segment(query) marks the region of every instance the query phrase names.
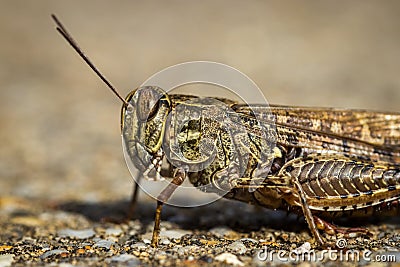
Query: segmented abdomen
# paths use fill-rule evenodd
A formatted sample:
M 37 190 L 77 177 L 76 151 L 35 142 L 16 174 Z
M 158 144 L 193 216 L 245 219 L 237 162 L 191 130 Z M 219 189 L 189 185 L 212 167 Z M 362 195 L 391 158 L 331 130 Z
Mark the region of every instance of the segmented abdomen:
M 400 169 L 394 167 L 357 161 L 349 158 L 325 158 L 320 156 L 318 157 L 311 157 L 304 159 L 297 159 L 289 162 L 284 166 L 283 175 L 288 175 L 299 182 L 303 189 L 307 197 L 307 202 L 311 210 L 332 211 L 341 211 L 359 209 L 377 205 L 399 199 L 400 193 Z

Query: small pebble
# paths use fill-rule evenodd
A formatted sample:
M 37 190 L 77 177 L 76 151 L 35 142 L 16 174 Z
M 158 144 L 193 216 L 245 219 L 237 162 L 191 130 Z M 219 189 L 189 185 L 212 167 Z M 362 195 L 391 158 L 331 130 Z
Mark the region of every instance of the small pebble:
M 78 239 L 86 239 L 94 236 L 95 234 L 94 230 L 90 228 L 88 229 L 80 230 L 68 229 L 64 229 L 57 232 L 58 236 L 62 237 L 66 237 Z
M 4 245 L 0 246 L 0 252 L 6 251 L 11 249 L 14 247 L 12 246 L 7 245 Z
M 144 249 L 148 246 L 143 242 L 138 242 L 133 244 L 129 247 L 133 248 Z
M 142 235 L 141 236 L 141 237 L 144 243 L 145 242 L 146 244 L 146 241 L 143 240 L 151 240 L 152 238 L 152 234 L 153 236 L 152 232 L 148 232 Z
M 389 240 L 393 242 L 397 242 L 400 241 L 400 235 L 395 235 L 393 236 L 389 239 Z M 378 238 L 382 238 L 380 237 L 378 236 Z M 383 232 L 382 234 L 384 234 Z
M 184 235 L 191 234 L 191 233 L 192 232 L 188 231 L 178 229 L 176 230 L 171 230 L 161 231 L 160 236 L 160 237 L 164 237 L 172 239 L 178 239 L 183 237 Z
M 281 233 L 280 237 L 281 235 L 281 237 L 284 241 L 288 241 L 289 237 L 289 234 L 285 233 Z
M 143 239 L 143 242 L 146 244 L 151 244 L 151 240 L 147 239 Z
M 134 251 L 132 252 L 134 256 L 139 257 L 140 253 L 139 251 Z
M 140 264 L 140 260 L 136 257 L 134 255 L 128 254 L 120 254 L 122 255 L 117 255 L 106 259 L 105 262 L 109 264 L 112 263 L 126 263 L 130 265 L 136 265 Z
M 184 248 L 180 247 L 181 248 L 176 248 L 174 249 L 180 257 L 184 256 L 186 251 L 185 250 Z
M 230 228 L 226 227 L 215 227 L 211 229 L 208 231 L 218 237 L 223 237 L 233 231 Z
M 102 240 L 97 241 L 93 246 L 94 248 L 97 247 L 101 248 L 110 249 L 113 244 L 114 244 L 116 243 L 110 240 L 100 239 Z
M 78 254 L 85 254 L 86 252 L 86 250 L 82 248 L 80 248 L 75 252 Z
M 238 259 L 236 255 L 230 253 L 226 253 L 226 252 L 215 257 L 215 260 L 218 261 L 224 262 L 228 264 L 231 264 L 237 266 L 244 266 L 243 262 L 242 262 Z
M 140 253 L 140 257 L 148 257 L 149 255 L 149 253 L 145 251 Z
M 130 230 L 128 234 L 132 236 L 136 235 L 138 232 L 139 231 L 135 229 L 131 229 L 133 230 Z
M 232 243 L 228 246 L 228 249 L 235 253 L 242 254 L 244 254 L 247 250 L 246 246 L 242 243 L 244 242 L 238 241 L 236 241 Z
M 0 255 L 0 267 L 2 267 L 11 266 L 11 265 L 13 261 L 14 255 L 12 254 L 3 254 L 5 255 Z
M 161 239 L 160 243 L 164 245 L 168 245 L 172 242 L 170 240 L 166 239 Z
M 65 253 L 70 253 L 66 250 L 62 249 L 53 249 L 55 250 L 51 250 L 44 253 L 40 256 L 40 259 L 45 259 L 51 256 L 55 255 L 59 255 Z
M 353 238 L 358 236 L 360 234 L 356 233 L 349 233 L 348 236 L 349 238 Z
M 106 228 L 105 235 L 107 235 L 118 236 L 122 234 L 123 234 L 123 233 L 122 229 L 114 228 L 108 228 L 107 230 Z

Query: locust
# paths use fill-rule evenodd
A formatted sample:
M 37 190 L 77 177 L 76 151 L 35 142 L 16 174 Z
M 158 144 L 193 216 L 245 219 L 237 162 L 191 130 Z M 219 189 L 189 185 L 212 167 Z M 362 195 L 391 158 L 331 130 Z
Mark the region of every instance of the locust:
M 163 89 L 156 86 L 145 86 L 134 90 L 124 99 L 92 63 L 58 19 L 52 15 L 58 31 L 122 102 L 121 117 L 121 131 L 127 153 L 135 166 L 145 178 L 169 180 L 169 185 L 158 195 L 152 242 L 153 248 L 158 246 L 162 208 L 176 189 L 187 179 L 196 187 L 206 192 L 219 194 L 225 198 L 236 200 L 270 209 L 286 210 L 303 216 L 315 241 L 322 246 L 326 243 L 319 230 L 331 235 L 339 234 L 368 233 L 368 229 L 340 227 L 327 222 L 326 218 L 360 216 L 397 215 L 400 195 L 400 113 L 350 109 L 244 104 L 221 98 L 204 98 L 197 96 L 166 93 Z M 136 182 L 132 195 L 130 213 L 134 211 L 138 189 Z

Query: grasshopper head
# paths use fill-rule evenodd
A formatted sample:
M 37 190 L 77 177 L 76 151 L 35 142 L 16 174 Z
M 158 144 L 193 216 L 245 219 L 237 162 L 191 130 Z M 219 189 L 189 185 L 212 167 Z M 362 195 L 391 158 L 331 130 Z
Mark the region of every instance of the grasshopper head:
M 171 110 L 171 102 L 168 95 L 159 87 L 151 86 L 144 86 L 132 91 L 126 98 L 127 105 L 123 106 L 121 112 L 121 129 L 123 140 L 128 156 L 135 166 L 146 177 L 150 173 L 156 175 L 152 178 L 156 179 L 160 177 L 161 166 L 164 153 L 162 149 L 162 144 L 168 115 Z

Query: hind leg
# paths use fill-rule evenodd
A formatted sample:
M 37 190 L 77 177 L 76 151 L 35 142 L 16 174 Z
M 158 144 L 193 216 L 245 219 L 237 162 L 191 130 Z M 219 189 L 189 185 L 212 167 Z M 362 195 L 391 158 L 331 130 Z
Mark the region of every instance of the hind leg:
M 347 227 L 340 227 L 333 224 L 329 223 L 318 217 L 314 215 L 315 216 L 313 216 L 316 227 L 320 230 L 322 230 L 326 233 L 330 235 L 343 234 L 347 237 L 354 237 L 360 235 L 360 234 L 371 235 L 371 233 L 367 230 L 369 229 L 358 227 L 353 228 Z

